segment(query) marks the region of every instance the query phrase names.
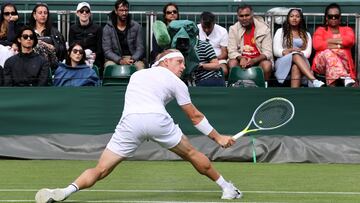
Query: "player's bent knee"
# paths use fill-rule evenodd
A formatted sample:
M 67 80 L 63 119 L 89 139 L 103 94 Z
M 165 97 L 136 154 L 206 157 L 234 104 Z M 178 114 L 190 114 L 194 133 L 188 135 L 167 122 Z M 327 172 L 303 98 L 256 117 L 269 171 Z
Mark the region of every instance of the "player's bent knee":
M 211 169 L 211 164 L 210 162 L 206 162 L 205 164 L 204 162 L 198 170 L 199 173 L 203 175 L 207 175 L 209 170 Z

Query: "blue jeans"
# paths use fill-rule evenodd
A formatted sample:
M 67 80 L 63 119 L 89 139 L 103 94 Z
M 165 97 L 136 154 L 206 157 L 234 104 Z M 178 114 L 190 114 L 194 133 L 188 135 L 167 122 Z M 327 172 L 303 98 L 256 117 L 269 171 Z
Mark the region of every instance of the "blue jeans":
M 209 78 L 202 80 L 196 82 L 196 86 L 204 86 L 211 87 L 209 86 L 216 87 L 225 87 L 225 82 L 224 78 L 220 77 L 219 78 L 211 77 L 213 78 Z

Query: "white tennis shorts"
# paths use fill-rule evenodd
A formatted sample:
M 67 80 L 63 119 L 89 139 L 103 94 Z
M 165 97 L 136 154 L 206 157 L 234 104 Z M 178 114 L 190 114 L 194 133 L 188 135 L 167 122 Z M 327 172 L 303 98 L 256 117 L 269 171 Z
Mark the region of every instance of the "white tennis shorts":
M 153 113 L 147 114 L 131 114 L 127 115 L 120 120 L 111 139 L 107 145 L 107 149 L 123 157 L 132 157 L 139 146 L 146 140 L 151 140 L 158 143 L 163 147 L 169 149 L 175 147 L 180 141 L 183 134 L 179 126 L 175 124 L 172 118 L 168 115 L 159 114 Z

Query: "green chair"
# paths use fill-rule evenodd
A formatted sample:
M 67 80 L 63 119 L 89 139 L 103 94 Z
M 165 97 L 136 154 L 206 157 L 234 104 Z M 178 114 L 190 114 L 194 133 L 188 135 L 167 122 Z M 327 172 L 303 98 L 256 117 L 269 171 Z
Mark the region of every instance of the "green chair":
M 113 64 L 115 65 L 110 65 L 105 67 L 103 78 L 102 86 L 126 86 L 128 83 L 131 76 L 135 71 L 136 73 L 136 67 L 133 65 L 121 65 Z
M 94 70 L 98 77 L 100 77 L 99 74 L 99 68 L 95 65 L 93 65 L 92 68 Z
M 240 80 L 251 80 L 259 87 L 265 87 L 265 83 L 263 70 L 260 67 L 256 66 L 246 69 L 245 69 L 238 67 L 234 67 L 230 69 L 230 71 L 228 79 L 228 85 L 229 87 Z

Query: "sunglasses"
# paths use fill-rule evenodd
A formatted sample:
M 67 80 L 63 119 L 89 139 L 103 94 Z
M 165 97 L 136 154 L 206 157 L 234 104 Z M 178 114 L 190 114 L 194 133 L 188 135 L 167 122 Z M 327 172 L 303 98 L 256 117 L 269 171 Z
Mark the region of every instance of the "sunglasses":
M 72 49 L 72 52 L 75 54 L 79 54 L 83 55 L 84 54 L 84 50 L 80 49 Z
M 86 9 L 82 9 L 78 11 L 82 14 L 85 13 L 87 14 L 90 13 L 90 10 Z
M 9 16 L 10 15 L 14 16 L 18 14 L 15 12 L 4 12 L 4 16 Z
M 177 10 L 174 10 L 170 11 L 166 11 L 167 16 L 168 15 L 173 14 L 177 14 L 179 12 Z
M 33 34 L 27 35 L 29 34 L 23 34 L 21 37 L 26 40 L 34 40 L 34 35 Z
M 245 17 L 249 17 L 251 15 L 249 14 L 245 14 L 243 15 L 239 15 L 237 16 L 241 18 Z
M 332 15 L 331 14 L 327 15 L 328 20 L 329 19 L 337 20 L 341 17 L 340 16 L 339 14 Z

